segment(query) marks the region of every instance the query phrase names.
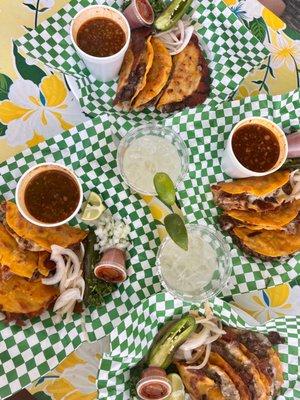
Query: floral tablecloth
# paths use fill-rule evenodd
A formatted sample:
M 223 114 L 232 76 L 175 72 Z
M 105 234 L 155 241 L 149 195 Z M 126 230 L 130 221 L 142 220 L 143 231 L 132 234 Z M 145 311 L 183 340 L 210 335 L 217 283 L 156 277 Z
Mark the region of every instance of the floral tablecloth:
M 81 111 L 78 103 L 67 87 L 63 76 L 52 72 L 24 58 L 17 50 L 13 41 L 61 8 L 68 0 L 0 0 L 0 33 L 1 45 L 0 68 L 0 162 L 19 152 L 25 148 L 70 128 L 88 118 Z M 285 23 L 255 0 L 223 0 L 232 10 L 259 39 L 265 43 L 271 54 L 261 68 L 248 75 L 236 94 L 237 98 L 255 95 L 260 91 L 275 94 L 283 93 L 300 87 L 300 35 L 287 27 Z M 48 375 L 39 379 L 29 390 L 38 400 L 93 400 L 97 398 L 95 383 L 99 360 L 102 349 L 98 343 L 91 343 L 82 346 Z M 287 284 L 257 292 L 237 296 L 228 300 L 260 322 L 287 314 L 295 315 L 300 313 L 300 279 Z M 145 198 L 155 218 L 162 219 L 167 212 L 154 198 Z

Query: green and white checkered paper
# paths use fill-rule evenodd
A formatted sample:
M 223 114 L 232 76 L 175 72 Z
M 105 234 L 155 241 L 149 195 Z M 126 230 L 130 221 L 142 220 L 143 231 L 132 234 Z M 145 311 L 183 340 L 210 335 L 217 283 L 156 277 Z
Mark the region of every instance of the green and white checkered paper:
M 235 93 L 244 77 L 255 67 L 259 66 L 269 53 L 266 49 L 238 19 L 232 11 L 220 0 L 215 1 L 207 0 L 194 0 L 192 7 L 192 19 L 197 22 L 195 26 L 199 36 L 201 45 L 209 62 L 212 80 L 210 96 L 203 105 L 197 107 L 198 113 L 206 105 L 212 106 L 223 102 Z M 16 42 L 17 46 L 28 56 L 37 59 L 50 67 L 77 78 L 80 91 L 80 103 L 84 111 L 92 116 L 100 115 L 104 112 L 117 113 L 112 104 L 117 85 L 115 81 L 104 83 L 95 80 L 89 73 L 84 64 L 75 51 L 71 43 L 69 32 L 72 19 L 80 9 L 89 5 L 104 2 L 93 0 L 71 0 L 63 9 Z M 138 122 L 154 120 L 159 121 L 163 118 L 161 114 L 153 110 L 146 110 L 142 112 L 126 113 L 126 118 L 134 122 Z M 123 1 L 107 0 L 105 4 L 121 9 Z
M 148 207 L 126 188 L 116 170 L 116 149 L 107 116 L 100 120 L 89 121 L 64 134 L 55 137 L 10 159 L 0 166 L 0 194 L 5 199 L 13 198 L 16 184 L 21 174 L 36 163 L 49 162 L 59 162 L 73 169 L 81 181 L 85 195 L 91 190 L 98 190 L 106 205 L 115 217 L 129 222 L 131 228 L 128 268 L 128 278 L 124 283 L 119 285 L 117 290 L 107 297 L 104 305 L 95 309 L 86 309 L 82 315 L 74 314 L 71 322 L 54 324 L 53 315 L 47 312 L 21 328 L 12 323 L 7 326 L 0 321 L 0 398 L 4 398 L 26 386 L 52 369 L 85 340 L 93 341 L 106 335 L 117 325 L 128 311 L 142 300 L 161 290 L 157 275 L 152 273 L 155 262 L 155 254 L 158 244 L 158 235 Z
M 111 347 L 111 352 L 104 355 L 100 362 L 97 384 L 98 388 L 98 399 L 113 400 L 130 400 L 130 369 L 138 363 L 147 354 L 155 336 L 165 323 L 188 312 L 192 306 L 175 299 L 169 293 L 158 293 L 145 300 L 132 312 L 122 322 L 110 335 Z M 294 317 L 290 316 L 269 321 L 265 324 L 254 327 L 249 326 L 236 312 L 229 304 L 216 297 L 210 304 L 215 315 L 219 317 L 224 324 L 235 327 L 249 329 L 266 334 L 271 331 L 276 331 L 285 339 L 285 343 L 278 346 L 278 351 L 283 365 L 284 377 L 284 383 L 280 394 L 276 399 L 285 400 L 300 399 L 299 365 L 300 361 L 300 317 Z M 198 310 L 203 313 L 203 309 Z
M 116 140 L 134 126 L 131 122 L 126 120 L 123 116 L 109 114 L 82 124 L 31 149 L 26 150 L 12 158 L 0 166 L 0 193 L 6 199 L 13 198 L 17 180 L 26 170 L 36 163 L 48 161 L 60 162 L 72 168 L 81 179 L 85 195 L 92 189 L 97 188 L 107 205 L 115 216 L 130 222 L 131 228 L 128 269 L 129 277 L 112 295 L 107 297 L 105 305 L 99 308 L 86 310 L 82 316 L 75 315 L 70 323 L 54 324 L 52 316 L 47 312 L 22 329 L 11 324 L 7 327 L 0 323 L 0 368 L 1 374 L 0 395 L 3 399 L 33 381 L 54 367 L 84 340 L 96 340 L 111 332 L 139 302 L 161 290 L 155 266 L 155 257 L 159 242 L 155 224 L 147 206 L 126 187 L 118 173 L 116 163 Z M 299 92 L 293 92 L 286 95 L 272 98 L 262 95 L 256 98 L 225 103 L 223 110 L 207 111 L 196 113 L 189 111 L 165 120 L 165 124 L 178 132 L 185 141 L 190 150 L 190 159 L 189 174 L 179 188 L 179 197 L 187 220 L 192 223 L 196 221 L 218 227 L 216 222 L 217 210 L 212 201 L 210 184 L 224 179 L 219 164 L 225 140 L 233 126 L 239 119 L 253 115 L 268 116 L 285 129 L 298 128 L 300 119 Z M 233 265 L 233 273 L 227 289 L 222 295 L 242 293 L 289 281 L 299 274 L 299 254 L 283 262 L 264 263 L 250 257 L 245 257 L 232 243 L 228 237 Z
M 186 110 L 176 116 L 165 119 L 164 124 L 170 127 L 180 135 L 189 149 L 189 168 L 188 175 L 178 188 L 178 198 L 181 204 L 183 213 L 189 223 L 200 223 L 211 226 L 220 231 L 217 217 L 220 212 L 212 200 L 211 185 L 229 178 L 223 174 L 220 166 L 222 154 L 228 136 L 235 124 L 245 117 L 258 116 L 269 118 L 282 127 L 287 133 L 291 129 L 300 130 L 300 91 L 296 90 L 285 95 L 272 97 L 262 94 L 256 97 L 226 102 L 217 109 L 212 109 L 199 113 L 195 110 Z M 227 286 L 222 292 L 222 296 L 231 296 L 235 294 L 257 290 L 287 282 L 298 276 L 300 272 L 300 253 L 288 258 L 269 262 L 265 262 L 253 257 L 247 256 L 233 244 L 229 235 L 221 232 L 230 247 L 230 255 L 233 266 L 233 271 Z M 111 129 L 116 134 L 124 135 L 130 129 L 135 125 L 121 116 L 110 115 Z

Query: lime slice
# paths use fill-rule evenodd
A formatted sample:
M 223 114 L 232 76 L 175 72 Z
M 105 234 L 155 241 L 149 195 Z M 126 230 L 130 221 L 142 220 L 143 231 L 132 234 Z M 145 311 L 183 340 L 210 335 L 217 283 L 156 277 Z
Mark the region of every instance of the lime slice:
M 174 213 L 175 214 L 170 214 L 165 217 L 164 222 L 166 230 L 169 235 L 174 242 L 180 247 L 187 252 L 188 248 L 188 236 L 186 227 L 183 220 L 182 219 L 179 215 Z
M 172 388 L 172 394 L 166 399 L 169 400 L 184 400 L 185 398 L 185 393 L 184 386 L 182 382 L 181 378 L 178 374 L 174 373 L 172 373 L 167 376 L 167 377 L 171 384 Z
M 155 174 L 153 181 L 155 188 L 156 191 L 159 199 L 169 206 L 172 206 L 175 202 L 175 194 L 176 196 L 175 188 L 173 182 L 169 176 L 165 173 L 161 172 Z
M 101 198 L 98 194 L 94 192 L 90 192 L 88 199 L 83 208 L 81 219 L 84 221 L 94 221 L 98 219 L 102 214 L 105 210 L 106 208 L 103 203 Z

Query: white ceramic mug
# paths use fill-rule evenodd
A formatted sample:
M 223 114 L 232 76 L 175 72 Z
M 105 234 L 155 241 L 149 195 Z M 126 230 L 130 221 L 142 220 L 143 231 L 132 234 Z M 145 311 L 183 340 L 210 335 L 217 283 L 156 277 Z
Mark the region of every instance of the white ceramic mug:
M 103 82 L 111 81 L 117 77 L 123 61 L 124 57 L 129 45 L 131 33 L 129 25 L 127 20 L 121 12 L 111 7 L 104 5 L 93 5 L 85 8 L 78 12 L 72 21 L 70 28 L 70 34 L 72 43 L 77 53 L 82 59 L 93 76 L 97 79 Z M 118 24 L 123 30 L 125 34 L 126 40 L 125 44 L 119 52 L 107 57 L 98 57 L 90 55 L 81 50 L 77 44 L 77 35 L 80 28 L 85 22 L 93 18 L 97 18 L 98 17 L 109 18 Z
M 260 117 L 250 117 L 245 119 L 244 119 L 235 125 L 234 129 L 231 132 L 227 141 L 224 151 L 221 163 L 221 167 L 224 173 L 228 175 L 233 178 L 242 178 L 258 176 L 264 176 L 274 172 L 280 168 L 286 160 L 288 151 L 288 145 L 286 136 L 282 129 L 276 124 L 270 120 Z M 270 170 L 263 172 L 258 172 L 252 171 L 243 166 L 238 160 L 235 155 L 233 151 L 232 144 L 232 139 L 235 132 L 242 126 L 253 124 L 258 124 L 264 126 L 273 132 L 278 140 L 280 148 L 280 153 L 277 161 L 275 165 Z

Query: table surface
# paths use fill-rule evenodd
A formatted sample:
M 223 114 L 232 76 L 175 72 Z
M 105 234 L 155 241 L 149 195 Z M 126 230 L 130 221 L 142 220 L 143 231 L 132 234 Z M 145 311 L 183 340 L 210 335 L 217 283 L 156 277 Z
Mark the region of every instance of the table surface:
M 65 84 L 63 76 L 52 75 L 50 71 L 39 65 L 26 61 L 13 45 L 13 41 L 61 8 L 68 0 L 9 0 L 1 0 L 0 9 L 0 30 L 1 46 L 0 69 L 0 162 L 30 146 L 72 127 L 85 119 L 76 100 Z M 237 98 L 255 95 L 260 92 L 268 92 L 272 94 L 280 94 L 300 87 L 300 34 L 289 27 L 296 27 L 296 19 L 291 11 L 295 4 L 299 4 L 299 0 L 289 2 L 285 16 L 289 26 L 255 0 L 223 0 L 232 10 L 265 44 L 269 49 L 271 54 L 263 68 L 251 73 L 241 85 L 237 94 Z M 61 363 L 55 370 L 40 379 L 28 389 L 35 399 L 44 400 L 93 400 L 97 398 L 95 384 L 100 354 L 103 349 L 99 343 L 86 343 Z M 300 280 L 288 284 L 237 296 L 230 301 L 259 321 L 264 322 L 269 319 L 287 314 L 293 315 L 300 314 Z M 153 199 L 149 199 L 149 205 L 155 218 L 159 219 L 163 218 L 165 210 Z M 36 75 L 44 73 L 43 86 L 35 84 Z M 24 79 L 29 81 L 25 89 L 23 83 Z

